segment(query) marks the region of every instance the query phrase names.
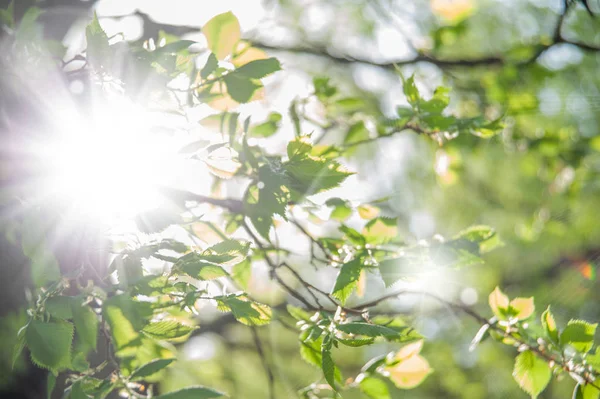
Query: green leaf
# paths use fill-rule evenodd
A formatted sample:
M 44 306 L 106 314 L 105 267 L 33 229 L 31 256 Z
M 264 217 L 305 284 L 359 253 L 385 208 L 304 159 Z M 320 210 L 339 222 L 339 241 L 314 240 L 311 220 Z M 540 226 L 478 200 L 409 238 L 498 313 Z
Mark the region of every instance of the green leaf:
M 83 352 L 78 350 L 74 350 L 73 355 L 71 360 L 71 364 L 69 368 L 74 371 L 83 372 L 89 369 L 90 365 L 87 359 L 87 354 Z M 76 345 L 79 346 L 81 345 Z
M 218 65 L 218 61 L 214 53 L 211 53 L 208 58 L 205 64 L 200 73 L 201 77 L 205 79 L 217 69 Z
M 397 220 L 383 217 L 379 217 L 371 220 L 366 224 L 361 234 L 365 237 L 367 243 L 375 245 L 379 245 L 387 243 L 397 238 L 398 234 Z
M 158 54 L 175 54 L 187 49 L 192 45 L 196 43 L 196 42 L 189 40 L 176 40 L 156 49 L 153 53 Z
M 477 226 L 472 226 L 462 231 L 454 239 L 461 239 L 478 244 L 480 253 L 485 253 L 504 245 L 494 229 L 488 226 L 476 225 Z
M 33 283 L 36 288 L 42 287 L 51 282 L 59 280 L 61 275 L 60 272 L 60 268 L 54 254 L 46 248 L 40 248 L 33 253 L 28 255 L 30 262 L 31 278 Z
M 181 324 L 174 320 L 165 320 L 167 321 L 162 321 L 151 323 L 146 326 L 141 330 L 152 337 L 158 339 L 174 339 L 182 337 L 187 335 L 196 329 L 195 328 Z
M 176 268 L 195 278 L 202 280 L 211 280 L 229 275 L 222 267 L 205 261 L 200 254 L 188 254 L 181 258 L 174 266 Z
M 357 122 L 350 126 L 348 130 L 344 139 L 344 144 L 350 144 L 365 140 L 370 138 L 369 131 L 362 120 Z
M 366 244 L 366 240 L 364 236 L 354 229 L 351 228 L 345 225 L 340 225 L 339 229 L 352 244 L 356 246 L 363 246 Z
M 295 159 L 288 162 L 285 166 L 285 168 L 289 175 L 289 187 L 295 191 L 296 195 L 303 196 L 311 195 L 337 187 L 349 176 L 354 174 L 345 170 L 337 161 L 319 158 L 307 157 L 302 159 Z
M 279 128 L 282 117 L 281 113 L 273 112 L 269 114 L 268 120 L 263 123 L 251 127 L 249 131 L 249 135 L 255 137 L 269 137 L 275 133 Z
M 243 324 L 253 326 L 262 326 L 270 323 L 272 315 L 272 311 L 270 307 L 266 305 L 257 302 L 251 301 L 244 297 L 233 294 L 232 295 L 215 297 L 213 299 L 217 301 L 219 310 L 224 311 L 231 311 L 234 317 Z
M 328 384 L 335 390 L 337 390 L 336 383 L 336 376 L 339 372 L 333 360 L 331 353 L 331 348 L 332 344 L 331 337 L 327 336 L 323 343 L 321 351 L 321 367 L 325 378 Z
M 157 359 L 145 364 L 133 371 L 129 378 L 131 381 L 142 380 L 149 377 L 170 365 L 176 359 Z
M 98 317 L 94 311 L 88 306 L 82 306 L 78 303 L 74 303 L 72 306 L 73 321 L 75 328 L 76 336 L 79 342 L 87 349 L 95 351 L 96 349 L 98 329 L 99 322 Z
M 87 59 L 90 64 L 95 67 L 98 68 L 106 65 L 110 58 L 111 51 L 109 43 L 108 37 L 100 25 L 97 15 L 95 12 L 91 23 L 86 27 L 87 53 Z
M 202 32 L 206 37 L 209 49 L 214 53 L 218 60 L 222 60 L 232 53 L 241 36 L 239 21 L 232 12 L 225 12 L 214 17 L 205 24 L 202 29 Z
M 346 97 L 335 101 L 335 106 L 342 112 L 351 114 L 365 107 L 365 102 L 363 99 L 355 97 Z
M 48 298 L 45 303 L 45 308 L 48 313 L 53 317 L 58 318 L 66 320 L 73 318 L 72 307 L 74 305 L 80 304 L 80 302 L 77 298 L 73 297 L 59 295 Z
M 517 356 L 513 372 L 513 376 L 519 386 L 533 398 L 537 398 L 540 393 L 544 390 L 550 381 L 553 372 L 545 361 L 536 357 L 534 353 L 528 350 L 523 352 Z
M 236 73 L 240 74 L 246 77 L 253 79 L 261 79 L 277 71 L 281 70 L 281 66 L 279 61 L 275 58 L 269 58 L 265 59 L 261 59 L 252 61 L 236 69 Z
M 572 399 L 598 399 L 600 396 L 600 390 L 592 385 L 579 383 L 576 386 L 573 393 Z
M 331 97 L 337 93 L 337 89 L 329 83 L 329 77 L 320 77 L 313 77 L 313 84 L 315 91 L 315 95 L 322 101 L 326 100 Z
M 300 344 L 300 354 L 303 360 L 309 364 L 318 368 L 321 369 L 322 365 L 321 344 L 321 340 L 310 343 L 302 342 Z
M 252 276 L 252 263 L 247 259 L 242 262 L 234 266 L 232 270 L 231 276 L 233 279 L 242 289 L 247 290 L 250 280 Z
M 152 309 L 150 304 L 136 301 L 124 294 L 120 294 L 109 299 L 104 303 L 103 312 L 104 316 L 109 325 L 118 356 L 127 353 L 126 349 L 131 348 L 134 352 L 136 346 L 140 344 L 140 339 L 139 332 L 144 328 L 152 314 Z
M 17 362 L 20 358 L 26 343 L 25 333 L 26 333 L 27 326 L 23 326 L 25 327 L 20 328 L 17 334 L 17 341 L 14 346 L 12 355 L 11 368 L 14 370 Z
M 78 382 L 74 383 L 71 388 L 69 399 L 90 399 L 90 396 L 86 394 L 82 386 L 82 384 L 79 380 Z
M 1 23 L 7 26 L 12 29 L 13 28 L 15 23 L 14 20 L 14 0 L 12 0 L 9 4 L 6 9 L 0 9 L 0 23 Z
M 592 324 L 582 320 L 570 320 L 565 328 L 560 335 L 560 345 L 563 346 L 569 345 L 578 351 L 584 353 L 588 352 L 593 346 L 597 324 Z
M 78 381 L 75 385 L 79 385 L 81 395 L 87 395 L 85 396 L 80 396 L 81 399 L 88 399 L 90 394 L 95 399 L 104 399 L 112 392 L 115 387 L 116 382 L 109 379 L 100 379 L 87 376 Z
M 550 310 L 550 306 L 543 312 L 541 318 L 541 323 L 548 337 L 553 343 L 557 344 L 559 341 L 559 334 L 555 320 Z
M 336 220 L 342 222 L 351 216 L 353 210 L 349 202 L 339 198 L 331 198 L 326 201 L 325 205 L 329 207 L 334 207 L 330 215 L 330 219 Z
M 56 371 L 69 367 L 71 358 L 71 346 L 73 335 L 73 324 L 66 322 L 45 322 L 38 320 L 32 320 L 28 326 L 25 335 L 26 342 L 31 354 L 32 359 L 34 363 L 41 367 Z
M 359 387 L 362 392 L 372 399 L 391 399 L 390 395 L 389 390 L 386 383 L 379 379 L 371 377 L 364 377 L 359 383 Z
M 420 99 L 420 95 L 414 81 L 414 74 L 409 78 L 403 81 L 403 91 L 409 103 L 414 107 L 418 104 Z
M 353 347 L 359 347 L 371 345 L 375 342 L 375 338 L 363 338 L 349 339 L 345 339 L 337 338 L 337 342 L 338 342 L 346 346 Z
M 237 101 L 239 103 L 248 103 L 257 89 L 263 87 L 261 84 L 243 75 L 233 72 L 232 72 L 223 77 L 223 80 L 227 88 L 227 91 L 233 100 Z
M 201 253 L 201 256 L 207 261 L 218 264 L 228 265 L 228 266 L 237 264 L 243 261 L 248 255 L 250 247 L 250 242 L 244 241 L 229 239 L 216 244 L 208 248 Z
M 297 137 L 293 140 L 287 143 L 287 154 L 290 161 L 298 160 L 306 158 L 310 153 L 312 149 L 312 144 L 310 141 L 310 136 L 303 136 Z
M 398 258 L 385 259 L 379 262 L 379 271 L 386 287 L 390 287 L 403 278 L 406 278 L 419 272 L 418 267 L 413 266 L 412 262 L 407 258 L 403 257 Z
M 141 259 L 135 256 L 126 255 L 124 256 L 117 256 L 113 263 L 116 269 L 120 288 L 125 289 L 139 281 L 143 276 L 143 267 Z
M 339 272 L 334 287 L 332 290 L 331 295 L 337 299 L 343 304 L 345 303 L 348 298 L 356 288 L 363 266 L 362 259 L 356 258 L 351 261 L 343 264 Z
M 19 25 L 15 33 L 15 40 L 24 44 L 30 44 L 27 42 L 34 42 L 40 38 L 40 34 L 42 26 L 37 21 L 40 16 L 43 12 L 43 10 L 37 7 L 32 6 L 28 8 L 25 13 L 21 18 Z
M 223 393 L 210 388 L 199 386 L 194 386 L 161 395 L 155 397 L 155 399 L 205 399 L 218 398 L 226 395 Z
M 348 334 L 368 336 L 374 338 L 379 337 L 383 337 L 388 340 L 392 340 L 401 339 L 401 335 L 398 331 L 381 325 L 373 324 L 362 322 L 351 322 L 344 324 L 339 324 L 337 327 L 338 330 Z
M 446 87 L 438 87 L 435 91 L 432 99 L 425 101 L 420 101 L 420 109 L 425 112 L 440 114 L 449 104 L 449 95 L 450 89 Z

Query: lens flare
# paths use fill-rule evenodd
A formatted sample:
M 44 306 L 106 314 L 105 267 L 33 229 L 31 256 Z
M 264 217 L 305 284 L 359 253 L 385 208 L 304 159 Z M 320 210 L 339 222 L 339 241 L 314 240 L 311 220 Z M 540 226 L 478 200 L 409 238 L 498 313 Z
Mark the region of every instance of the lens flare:
M 171 138 L 152 131 L 151 115 L 124 98 L 111 98 L 110 104 L 94 105 L 93 114 L 88 117 L 74 114 L 61 116 L 63 120 L 59 125 L 60 131 L 48 135 L 49 139 L 39 149 L 46 177 L 43 192 L 60 203 L 69 207 L 69 211 L 78 216 L 109 223 L 115 220 L 132 218 L 138 213 L 159 206 L 161 199 L 156 188 L 169 174 Z

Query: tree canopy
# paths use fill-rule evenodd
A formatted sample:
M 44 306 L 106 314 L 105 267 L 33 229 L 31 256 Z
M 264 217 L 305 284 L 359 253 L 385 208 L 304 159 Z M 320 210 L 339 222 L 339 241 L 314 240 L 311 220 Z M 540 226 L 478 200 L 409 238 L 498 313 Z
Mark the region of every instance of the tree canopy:
M 32 368 L 44 370 L 44 394 L 50 398 L 99 399 L 116 397 L 173 399 L 204 398 L 503 398 L 510 397 L 599 399 L 600 353 L 594 340 L 600 313 L 596 276 L 600 234 L 597 221 L 600 155 L 599 114 L 600 6 L 586 0 L 501 2 L 464 0 L 307 2 L 282 0 L 262 3 L 263 20 L 249 29 L 253 6 L 203 16 L 191 24 L 185 8 L 170 11 L 176 23 L 141 5 L 114 15 L 103 1 L 83 7 L 75 19 L 63 17 L 53 2 L 12 3 L 1 9 L 0 149 L 2 286 L 0 321 L 0 392 L 19 384 L 18 376 Z M 128 19 L 139 30 L 125 30 Z

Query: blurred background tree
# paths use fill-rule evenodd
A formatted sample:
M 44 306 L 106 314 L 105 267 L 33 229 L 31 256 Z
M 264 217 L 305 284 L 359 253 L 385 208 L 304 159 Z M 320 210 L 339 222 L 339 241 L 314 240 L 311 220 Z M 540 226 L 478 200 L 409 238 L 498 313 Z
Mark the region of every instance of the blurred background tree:
M 600 5 L 590 1 L 535 0 L 430 0 L 398 1 L 386 0 L 350 1 L 286 0 L 201 2 L 193 1 L 99 1 L 16 1 L 15 14 L 18 19 L 33 2 L 45 11 L 41 18 L 47 36 L 73 47 L 94 8 L 109 37 L 121 32 L 127 41 L 158 40 L 160 31 L 202 42 L 198 31 L 212 17 L 231 8 L 241 21 L 243 36 L 257 48 L 279 57 L 285 70 L 271 77 L 262 106 L 283 115 L 279 131 L 270 139 L 272 148 L 279 151 L 292 136 L 297 113 L 304 133 L 312 132 L 318 144 L 341 144 L 354 148 L 345 162 L 358 175 L 341 191 L 355 206 L 385 198 L 377 204 L 386 215 L 397 217 L 400 237 L 410 243 L 439 234 L 447 236 L 477 223 L 495 227 L 504 242 L 504 247 L 485 256 L 485 264 L 461 269 L 425 271 L 411 284 L 475 308 L 482 314 L 489 314 L 486 297 L 497 285 L 513 296 L 535 296 L 538 310 L 550 304 L 560 323 L 572 318 L 600 321 L 596 273 L 600 249 L 600 234 L 596 214 L 600 204 L 600 77 L 598 70 L 600 59 Z M 392 300 L 377 309 L 382 313 L 405 314 L 428 342 L 423 351 L 435 371 L 419 388 L 411 391 L 392 390 L 392 398 L 504 398 L 527 397 L 511 379 L 514 350 L 485 341 L 472 353 L 468 347 L 479 325 L 452 310 L 421 297 Z M 251 332 L 229 317 L 201 316 L 200 329 L 180 348 L 181 358 L 158 382 L 164 391 L 199 384 L 219 387 L 235 398 L 268 398 L 265 372 Z M 451 140 L 441 134 L 436 139 L 405 131 L 375 140 L 381 119 L 394 117 L 408 104 L 397 69 L 406 77 L 413 75 L 420 91 L 428 98 L 439 85 L 451 87 L 450 112 L 465 118 L 485 115 L 489 120 L 504 119 L 503 132 L 488 139 L 462 134 Z M 26 361 L 22 358 L 13 372 L 10 359 L 18 328 L 22 325 L 27 260 L 7 242 L 3 243 L 0 360 L 0 389 L 30 397 L 40 397 L 38 392 L 27 394 L 29 380 L 21 377 Z M 318 378 L 320 371 L 300 360 L 296 335 L 275 322 L 258 332 L 275 378 L 277 397 L 295 397 L 297 390 Z M 307 244 L 304 235 L 283 231 L 282 246 L 304 248 L 289 261 L 329 291 L 334 275 L 314 272 L 306 262 Z M 364 349 L 341 350 L 336 358 L 345 375 L 354 375 L 369 358 L 391 350 L 387 343 Z M 275 308 L 285 302 L 285 293 L 268 283 L 267 271 L 255 270 L 249 292 Z M 552 381 L 543 398 L 565 398 L 572 394 L 572 380 Z M 1 91 L 0 111 L 13 114 L 15 93 Z M 314 77 L 322 88 L 335 87 L 336 95 L 311 96 Z M 380 296 L 378 284 L 367 279 L 365 301 Z M 358 389 L 344 394 L 348 398 L 362 397 Z M 24 275 L 17 284 L 13 275 Z

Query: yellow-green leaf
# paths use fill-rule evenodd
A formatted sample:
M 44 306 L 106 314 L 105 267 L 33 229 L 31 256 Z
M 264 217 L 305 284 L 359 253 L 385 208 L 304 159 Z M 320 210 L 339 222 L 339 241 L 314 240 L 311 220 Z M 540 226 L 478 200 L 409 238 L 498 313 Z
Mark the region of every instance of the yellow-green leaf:
M 386 368 L 387 373 L 389 373 L 389 378 L 398 388 L 405 389 L 411 389 L 421 384 L 432 371 L 428 361 L 418 354 L 415 354 L 407 358 L 406 358 L 396 365 Z
M 489 296 L 489 303 L 490 307 L 495 315 L 499 317 L 504 318 L 504 317 L 509 306 L 509 299 L 497 286 Z
M 551 369 L 545 361 L 538 358 L 532 351 L 525 351 L 517 356 L 513 372 L 513 376 L 519 386 L 533 398 L 537 398 L 540 393 L 545 389 L 551 379 L 552 373 Z
M 534 297 L 527 298 L 523 298 L 519 297 L 514 299 L 510 303 L 510 307 L 513 312 L 515 312 L 515 317 L 520 320 L 523 320 L 528 318 L 533 314 L 535 309 L 534 304 Z
M 209 49 L 214 53 L 219 60 L 223 60 L 232 53 L 241 36 L 240 25 L 238 20 L 231 11 L 221 14 L 214 17 L 206 23 L 202 29 L 202 32 L 205 36 L 207 40 Z

